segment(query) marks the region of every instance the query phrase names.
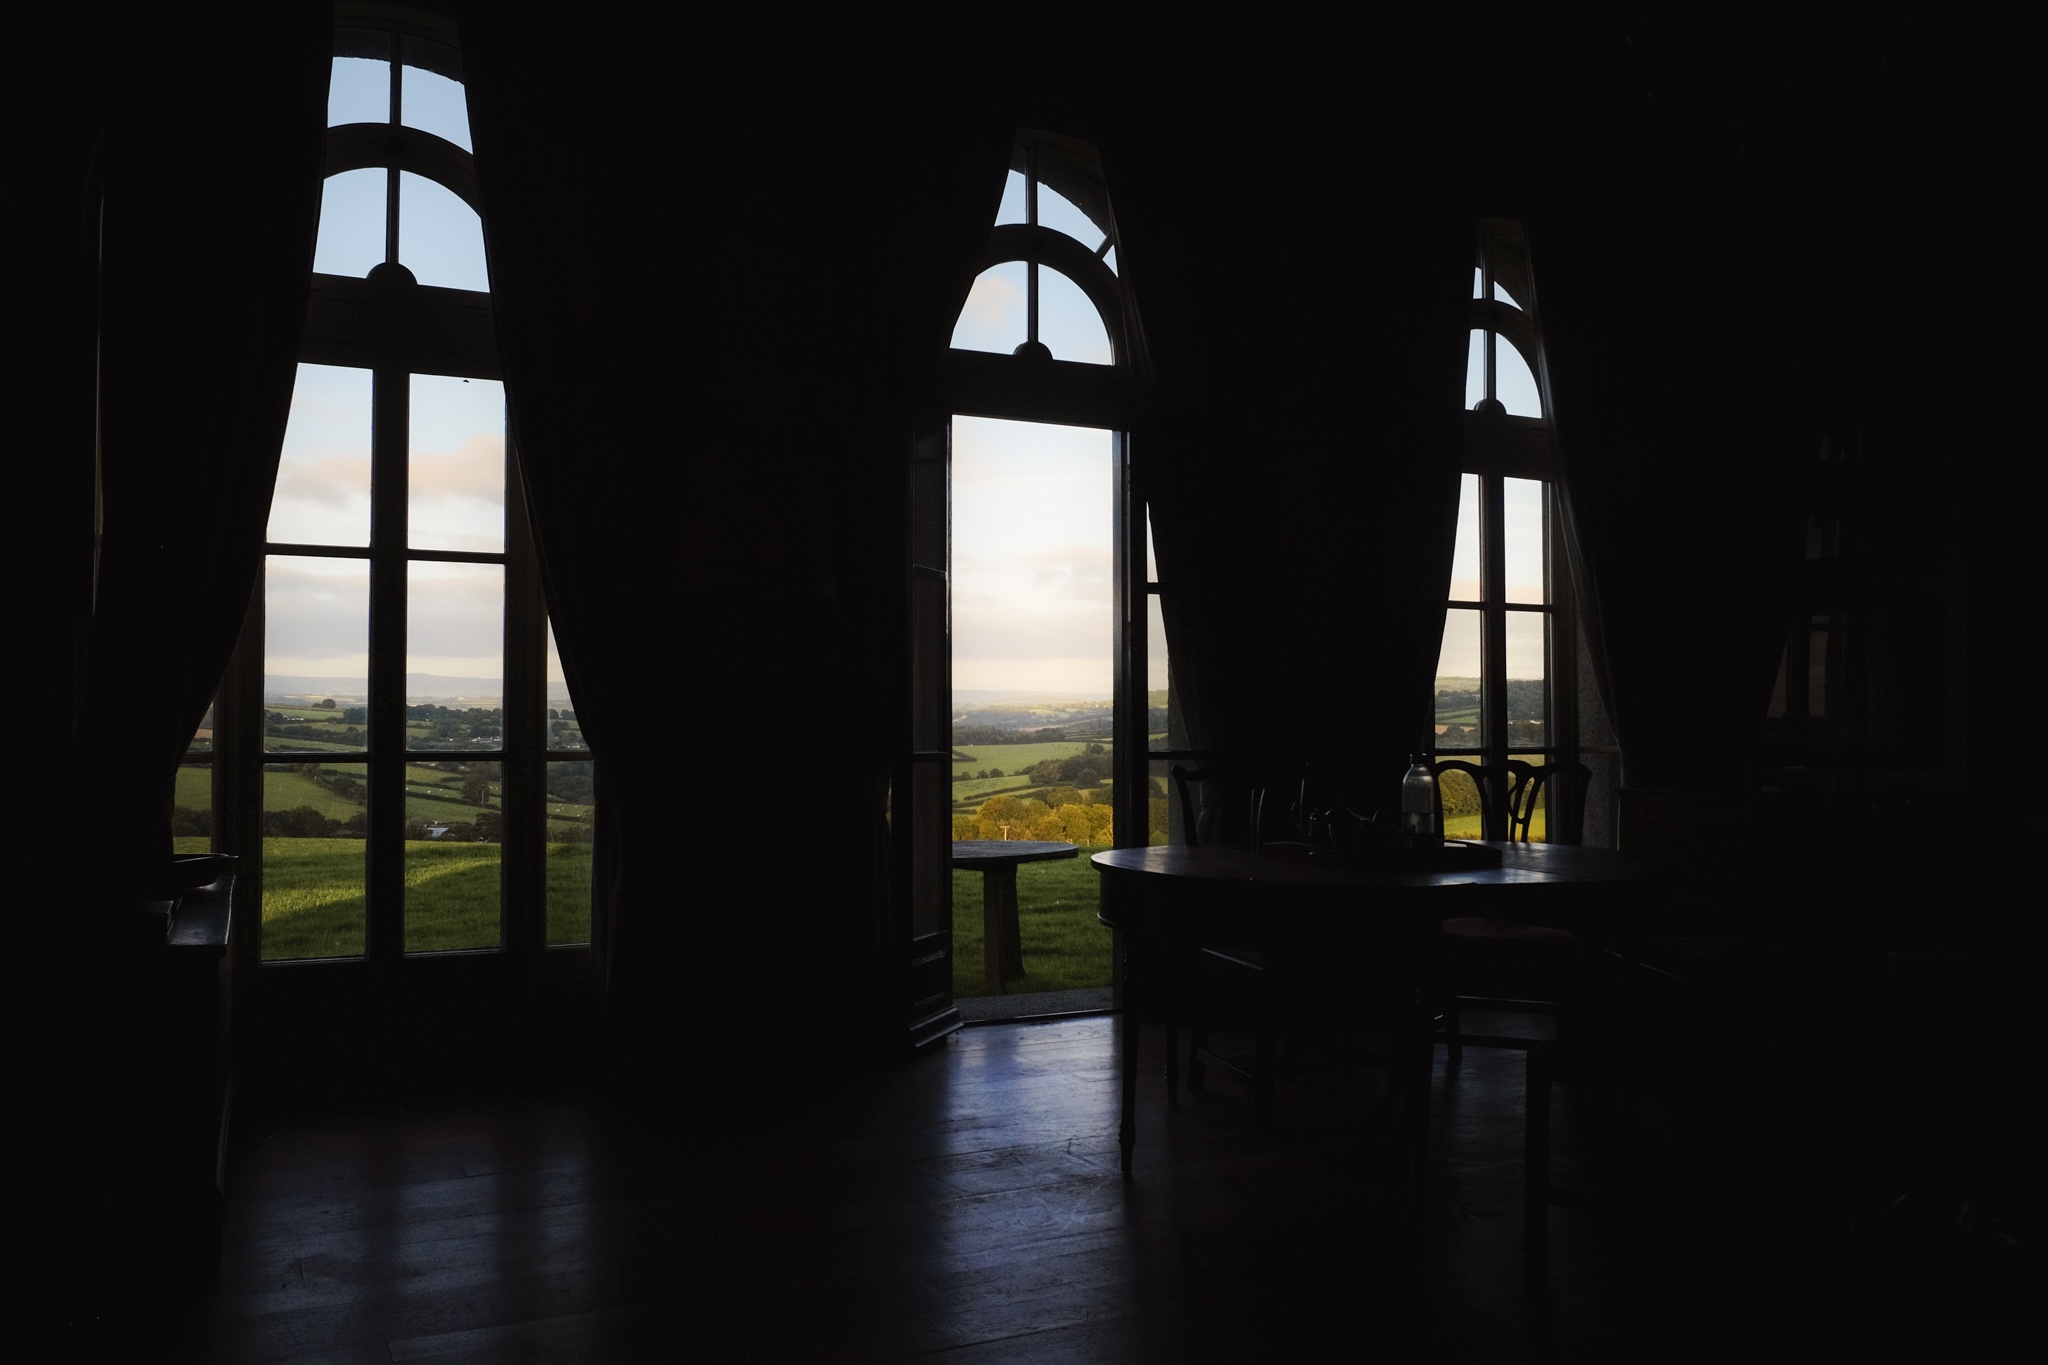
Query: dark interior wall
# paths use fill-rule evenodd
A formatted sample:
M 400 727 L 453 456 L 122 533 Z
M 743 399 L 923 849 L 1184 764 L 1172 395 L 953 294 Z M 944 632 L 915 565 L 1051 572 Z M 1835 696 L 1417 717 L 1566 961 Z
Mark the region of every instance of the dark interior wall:
M 1155 381 L 1138 451 L 1149 496 L 1176 510 L 1161 538 L 1211 600 L 1175 650 L 1211 691 L 1210 743 L 1279 749 L 1313 726 L 1339 751 L 1387 765 L 1411 743 L 1403 698 L 1432 661 L 1434 630 L 1414 588 L 1432 575 L 1444 430 L 1418 414 L 1464 326 L 1430 321 L 1465 297 L 1463 223 L 1481 213 L 1527 213 L 1559 385 L 1558 406 L 1610 632 L 1638 646 L 1615 670 L 1625 734 L 1646 782 L 1685 785 L 1699 734 L 1745 746 L 1766 692 L 1810 457 L 1825 432 L 1853 429 L 1865 443 L 1874 542 L 1867 590 L 1896 608 L 1896 687 L 1927 717 L 1944 771 L 1964 763 L 1962 671 L 1941 663 L 1998 628 L 1964 609 L 1983 548 L 1965 526 L 1963 485 L 1935 471 L 2018 458 L 1971 371 L 1990 312 L 1974 302 L 2004 221 L 1996 155 L 2009 130 L 1894 54 L 1736 55 L 1606 33 L 1507 55 L 1386 42 L 1335 53 L 1280 32 L 1237 34 L 1168 55 L 1157 34 L 1110 34 L 1090 59 L 1016 75 L 863 36 L 859 64 L 764 47 L 717 50 L 653 24 L 576 43 L 480 12 L 469 24 L 477 73 L 521 151 L 487 191 L 548 196 L 557 254 L 543 240 L 530 273 L 566 281 L 536 374 L 573 355 L 572 455 L 529 477 L 573 522 L 546 555 L 589 619 L 590 666 L 629 696 L 646 684 L 691 720 L 680 736 L 622 714 L 606 776 L 636 810 L 622 892 L 647 908 L 617 955 L 654 999 L 675 961 L 742 962 L 760 935 L 754 901 L 807 902 L 797 976 L 852 1008 L 863 963 L 885 962 L 887 891 L 876 848 L 883 775 L 903 724 L 902 461 L 929 351 L 945 342 L 953 244 L 972 239 L 994 204 L 990 167 L 1016 125 L 1046 126 L 1098 141 L 1124 228 Z M 806 711 L 821 671 L 833 679 L 835 713 L 873 716 L 845 738 L 869 791 L 790 837 L 777 814 L 802 804 L 756 723 Z M 52 312 L 72 361 L 51 391 L 79 394 L 94 275 L 67 230 L 74 305 Z M 708 841 L 740 848 L 732 890 L 681 884 L 678 852 Z M 51 173 L 58 219 L 77 218 L 75 158 Z M 1488 73 L 1532 73 L 1513 100 L 1481 100 Z

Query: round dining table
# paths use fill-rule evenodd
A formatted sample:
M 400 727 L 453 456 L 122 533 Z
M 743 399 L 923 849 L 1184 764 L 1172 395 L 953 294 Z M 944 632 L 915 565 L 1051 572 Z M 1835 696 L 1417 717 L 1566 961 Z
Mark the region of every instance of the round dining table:
M 1091 860 L 1101 878 L 1100 922 L 1116 930 L 1125 998 L 1122 1033 L 1120 1142 L 1122 1171 L 1129 1175 L 1134 1142 L 1140 1003 L 1156 997 L 1171 1014 L 1173 975 L 1200 948 L 1280 950 L 1338 960 L 1344 954 L 1423 944 L 1444 918 L 1477 914 L 1568 929 L 1596 943 L 1610 934 L 1647 882 L 1668 875 L 1666 864 L 1605 849 L 1566 845 L 1476 841 L 1433 857 L 1393 854 L 1378 862 L 1302 845 L 1274 845 L 1266 852 L 1184 845 L 1123 848 L 1096 853 Z

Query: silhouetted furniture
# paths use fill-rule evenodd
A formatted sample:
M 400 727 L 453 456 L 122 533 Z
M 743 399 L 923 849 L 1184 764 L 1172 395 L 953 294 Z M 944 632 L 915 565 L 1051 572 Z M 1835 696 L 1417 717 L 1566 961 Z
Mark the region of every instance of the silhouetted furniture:
M 951 862 L 954 869 L 982 873 L 983 880 L 984 983 L 987 994 L 1004 994 L 1004 980 L 1020 977 L 1024 971 L 1017 897 L 1017 867 L 1023 863 L 1069 859 L 1078 856 L 1077 845 L 1056 841 L 1012 841 L 964 840 L 951 843 Z
M 1183 965 L 1205 943 L 1228 942 L 1347 963 L 1378 961 L 1402 966 L 1411 1000 L 1420 987 L 1420 966 L 1446 893 L 1496 902 L 1505 916 L 1526 900 L 1571 927 L 1603 933 L 1629 883 L 1665 875 L 1658 864 L 1603 850 L 1557 845 L 1500 843 L 1500 867 L 1440 872 L 1362 871 L 1333 849 L 1283 859 L 1240 850 L 1174 845 L 1108 850 L 1091 859 L 1102 878 L 1101 922 L 1119 930 L 1126 992 L 1120 1135 L 1124 1170 L 1128 1174 L 1135 1137 L 1134 1117 L 1140 1006 L 1155 1003 L 1170 1021 L 1177 1013 Z M 1419 1025 L 1397 1043 L 1396 1086 L 1407 1105 L 1418 1158 L 1426 1128 L 1429 1039 L 1419 1009 L 1410 1015 Z
M 1318 973 L 1314 965 L 1256 948 L 1203 944 L 1183 966 L 1193 985 L 1183 993 L 1191 1029 L 1185 1074 L 1190 1092 L 1205 1090 L 1207 1065 L 1217 1064 L 1244 1077 L 1253 1090 L 1256 1121 L 1268 1129 L 1275 1115 L 1275 1081 L 1290 1064 L 1315 1000 L 1325 997 L 1355 999 L 1363 985 L 1357 972 L 1338 967 Z M 1339 801 L 1313 765 L 1304 765 L 1281 787 L 1245 785 L 1245 847 L 1258 852 L 1276 842 L 1334 847 L 1361 820 Z M 1197 783 L 1223 781 L 1217 769 L 1192 770 L 1176 764 L 1171 773 L 1183 815 L 1184 844 L 1193 848 L 1207 845 L 1192 790 Z M 1253 1054 L 1249 1065 L 1211 1046 L 1218 1017 L 1233 1010 L 1248 1021 Z M 1177 1099 L 1178 1016 L 1168 1016 L 1168 1101 Z M 1347 1050 L 1346 1064 L 1362 1058 Z
M 1596 953 L 1578 1026 L 1570 1036 L 1529 1048 L 1525 1084 L 1524 1249 L 1532 1259 L 1546 1255 L 1550 1207 L 1606 1208 L 1628 1199 L 1659 1205 L 1671 1197 L 1712 1198 L 1708 1167 L 1729 1165 L 1731 1154 L 1717 1148 L 1712 1128 L 1728 1126 L 1744 1104 L 1742 1028 L 1725 1000 L 1685 976 L 1617 953 Z M 1573 1085 L 1580 1120 L 1597 1130 L 1604 1167 L 1596 1183 L 1556 1184 L 1551 1166 L 1552 1098 L 1557 1084 Z M 1657 1216 L 1670 1217 L 1673 1210 L 1660 1206 Z
M 1583 956 L 1575 936 L 1542 922 L 1538 911 L 1526 918 L 1460 915 L 1446 918 L 1440 927 L 1436 1001 L 1439 1032 L 1453 1061 L 1461 1057 L 1463 1045 L 1527 1048 L 1530 1041 L 1505 1035 L 1471 1035 L 1461 1029 L 1461 1007 L 1555 1015 Z M 1539 765 L 1512 759 L 1499 769 L 1450 758 L 1433 764 L 1439 785 L 1437 828 L 1442 833 L 1445 807 L 1441 789 L 1447 775 L 1458 774 L 1475 785 L 1479 793 L 1483 837 L 1528 845 L 1546 790 L 1561 798 L 1549 802 L 1546 832 L 1552 845 L 1577 845 L 1582 831 L 1582 798 L 1591 773 L 1581 762 Z

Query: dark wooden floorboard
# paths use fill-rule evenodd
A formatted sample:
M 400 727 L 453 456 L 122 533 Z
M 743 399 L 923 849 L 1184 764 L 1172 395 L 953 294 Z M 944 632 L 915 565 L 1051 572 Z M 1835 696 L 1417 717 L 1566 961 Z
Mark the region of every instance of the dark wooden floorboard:
M 185 1322 L 159 1325 L 151 1358 L 229 1365 L 360 1365 L 364 1362 L 923 1361 L 948 1365 L 1313 1358 L 1397 1347 L 1447 1361 L 1712 1358 L 1709 1343 L 1738 1336 L 1740 1275 L 1722 1246 L 1690 1258 L 1636 1238 L 1644 1223 L 1555 1210 L 1545 1275 L 1529 1276 L 1520 1245 L 1523 1053 L 1472 1049 L 1455 1069 L 1437 1053 L 1428 1172 L 1412 1180 L 1397 1159 L 1380 1075 L 1327 1073 L 1283 1084 L 1275 1131 L 1255 1130 L 1247 1091 L 1226 1077 L 1168 1107 L 1156 1052 L 1147 1060 L 1134 1179 L 1118 1174 L 1115 1021 L 1103 1018 L 967 1030 L 908 1063 L 738 1128 L 683 1105 L 627 1112 L 569 1091 L 339 1102 L 282 1098 L 248 1105 L 232 1157 L 226 1241 L 215 1291 Z M 1572 1177 L 1585 1167 L 1571 1095 L 1556 1109 L 1557 1171 Z

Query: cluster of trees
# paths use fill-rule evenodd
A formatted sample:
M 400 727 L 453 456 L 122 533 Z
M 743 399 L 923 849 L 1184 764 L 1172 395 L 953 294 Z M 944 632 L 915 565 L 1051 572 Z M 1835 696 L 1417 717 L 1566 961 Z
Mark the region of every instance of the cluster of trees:
M 1540 725 L 1544 718 L 1548 687 L 1543 679 L 1511 679 L 1504 682 L 1509 721 L 1531 721 Z M 1483 693 L 1478 689 L 1439 688 L 1435 693 L 1435 715 L 1440 724 L 1448 718 L 1468 714 L 1478 714 L 1483 704 Z
M 973 774 L 963 771 L 955 774 L 953 780 L 957 781 L 1000 778 L 1006 775 L 1002 768 L 984 768 Z
M 1028 744 L 1065 741 L 1067 737 L 1065 729 L 1057 725 L 1036 729 L 1025 729 L 1012 726 L 956 723 L 952 728 L 952 741 L 955 745 Z M 1015 713 L 1024 720 L 1037 720 L 1029 713 Z
M 503 713 L 501 708 L 474 708 L 454 709 L 434 704 L 408 704 L 405 709 L 408 730 L 425 729 L 426 735 L 414 735 L 412 743 L 455 745 L 459 742 L 483 747 L 497 745 L 503 732 Z
M 1045 793 L 1051 800 L 1006 795 L 989 798 L 972 814 L 956 814 L 953 818 L 953 837 L 957 840 L 1053 840 L 1085 845 L 1107 845 L 1114 841 L 1113 812 L 1108 800 L 1090 801 L 1072 788 Z
M 1064 784 L 1077 788 L 1097 788 L 1111 773 L 1111 760 L 1105 745 L 1091 742 L 1083 752 L 1064 759 L 1047 759 L 1028 768 L 1027 774 L 1033 781 L 1049 784 Z

